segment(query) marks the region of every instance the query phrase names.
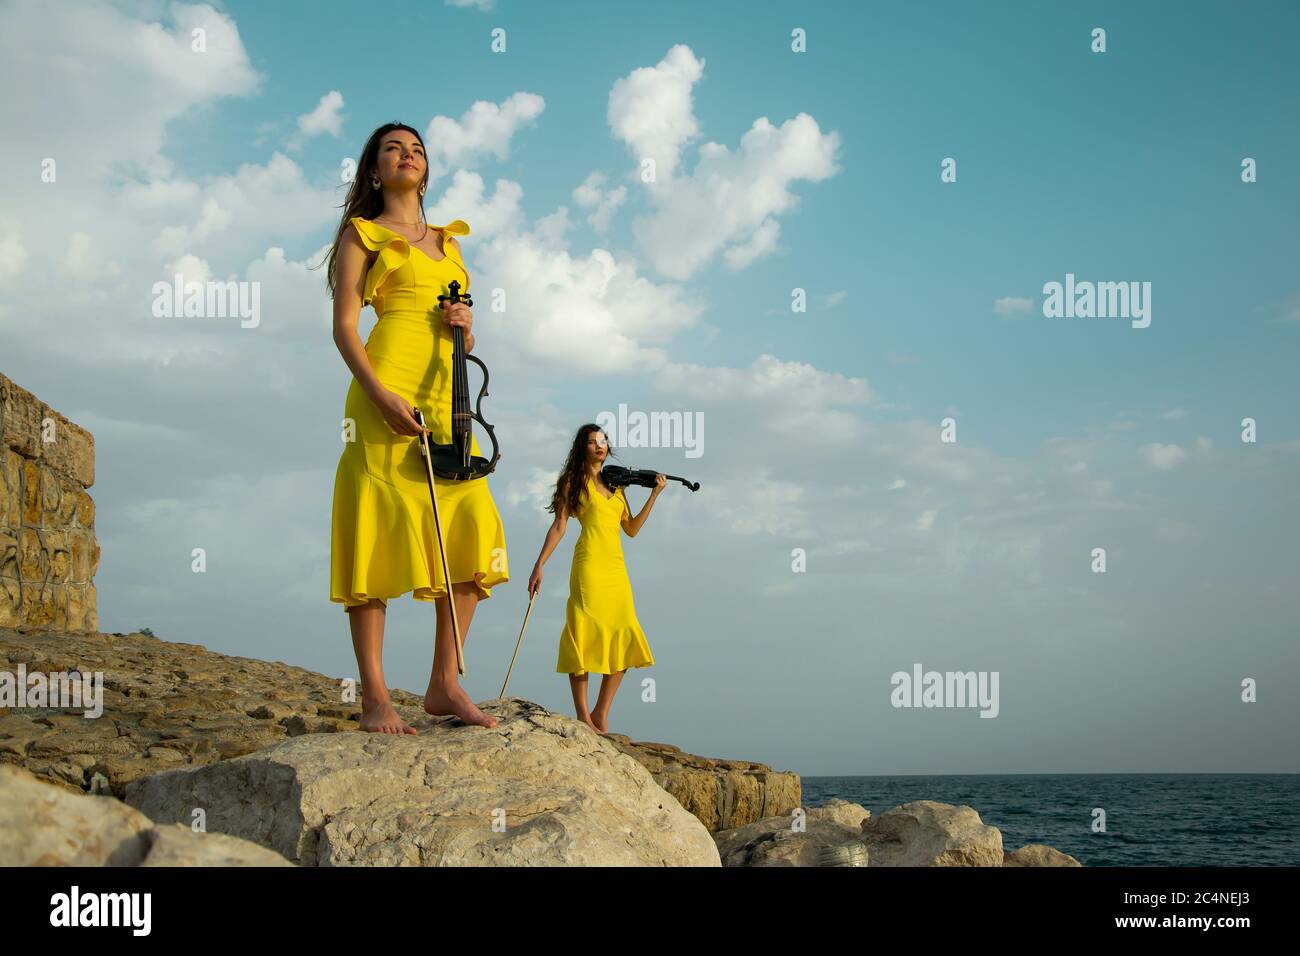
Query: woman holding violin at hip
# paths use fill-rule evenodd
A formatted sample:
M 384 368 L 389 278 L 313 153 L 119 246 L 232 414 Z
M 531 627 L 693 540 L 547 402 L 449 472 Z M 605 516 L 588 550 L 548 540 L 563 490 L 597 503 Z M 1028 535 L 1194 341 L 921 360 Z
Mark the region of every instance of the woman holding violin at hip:
M 464 670 L 461 643 L 479 603 L 508 578 L 503 525 L 485 479 L 499 457 L 494 434 L 492 459 L 482 457 L 468 420 L 482 417 L 469 410 L 466 360 L 484 367 L 473 355 L 471 302 L 458 291 L 471 283 L 455 237 L 470 232 L 461 219 L 438 227 L 425 222 L 421 205 L 430 173 L 423 141 L 413 127 L 392 123 L 377 128 L 365 145 L 329 259 L 329 286 L 334 298 L 334 340 L 353 376 L 346 396 L 344 446 L 336 471 L 332 510 L 330 597 L 347 611 L 362 685 L 361 730 L 397 734 L 417 733 L 395 712 L 384 679 L 381 656 L 387 600 L 411 591 L 415 600 L 436 602 L 437 615 L 434 660 L 423 709 L 431 715 L 455 715 L 467 724 L 493 727 L 498 720 L 478 709 L 458 683 Z M 360 309 L 372 303 L 379 318 L 363 347 L 356 328 Z

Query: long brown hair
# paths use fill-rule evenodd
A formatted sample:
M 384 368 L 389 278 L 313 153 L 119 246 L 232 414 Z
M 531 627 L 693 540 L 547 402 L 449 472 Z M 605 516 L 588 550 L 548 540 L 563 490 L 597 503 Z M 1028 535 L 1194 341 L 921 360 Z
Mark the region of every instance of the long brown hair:
M 374 131 L 365 144 L 357 165 L 357 171 L 343 207 L 343 213 L 328 258 L 324 261 L 327 265 L 327 283 L 331 298 L 336 294 L 336 257 L 343 235 L 354 215 L 370 220 L 384 211 L 382 188 L 375 188 L 371 182 L 372 174 L 376 171 L 379 148 L 387 134 L 394 130 L 404 130 L 414 135 L 425 153 L 425 170 L 422 188 L 427 189 L 429 166 L 427 151 L 422 138 L 417 130 L 405 124 L 394 122 L 382 125 Z M 420 219 L 427 222 L 421 200 Z
M 586 492 L 586 449 L 588 438 L 593 432 L 600 431 L 608 436 L 604 429 L 593 423 L 586 423 L 579 428 L 574 438 L 563 467 L 557 479 L 556 486 L 549 505 L 546 510 L 551 513 L 557 513 L 558 506 L 563 501 L 567 515 L 574 516 L 580 509 L 581 498 Z M 609 445 L 606 462 L 614 455 L 613 446 Z

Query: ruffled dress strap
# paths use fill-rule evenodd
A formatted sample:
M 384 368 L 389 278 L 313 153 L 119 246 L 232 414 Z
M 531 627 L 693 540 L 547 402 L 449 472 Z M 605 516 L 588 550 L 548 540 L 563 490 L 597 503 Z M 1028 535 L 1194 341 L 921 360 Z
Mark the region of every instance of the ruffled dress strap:
M 444 256 L 450 258 L 465 275 L 465 280 L 460 292 L 462 293 L 468 292 L 470 285 L 469 273 L 465 268 L 458 249 L 446 241 L 449 235 L 460 236 L 469 235 L 470 227 L 462 220 L 457 219 L 443 226 L 430 226 L 442 230 L 443 236 L 442 245 Z
M 378 253 L 366 276 L 363 294 L 363 305 L 371 305 L 374 300 L 383 298 L 379 291 L 388 275 L 410 260 L 411 254 L 411 244 L 405 236 L 362 217 L 354 216 L 350 220 L 363 244 L 368 250 Z M 465 272 L 459 256 L 445 240 L 446 234 L 469 235 L 469 226 L 462 220 L 458 219 L 444 226 L 429 225 L 429 229 L 438 229 L 444 233 L 444 256 L 454 256 L 453 261 Z M 468 290 L 469 279 L 467 271 L 465 290 Z

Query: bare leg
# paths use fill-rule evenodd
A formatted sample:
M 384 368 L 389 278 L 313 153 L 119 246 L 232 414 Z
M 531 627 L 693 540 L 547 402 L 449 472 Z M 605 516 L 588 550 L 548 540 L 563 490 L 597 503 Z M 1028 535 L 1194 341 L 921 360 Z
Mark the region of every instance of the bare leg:
M 608 733 L 608 718 L 615 694 L 626 671 L 625 669 L 616 673 L 604 675 L 599 691 L 597 703 L 591 714 L 592 720 L 597 730 L 602 733 Z
M 454 632 L 447 597 L 436 599 L 437 619 L 434 657 L 430 680 L 424 702 L 424 710 L 431 715 L 455 715 L 465 723 L 492 728 L 498 721 L 496 717 L 485 714 L 474 705 L 460 685 L 456 659 Z M 456 604 L 457 618 L 461 632 L 462 645 L 466 644 L 470 627 L 478 601 L 477 591 L 472 582 L 454 582 L 451 589 Z
M 380 599 L 372 599 L 365 604 L 348 609 L 350 629 L 362 684 L 362 713 L 360 727 L 362 731 L 399 734 L 417 734 L 416 730 L 401 719 L 393 707 L 382 670 L 382 648 L 386 609 L 386 604 Z
M 597 729 L 592 720 L 588 707 L 588 675 L 584 673 L 579 675 L 570 673 L 569 677 L 575 709 L 575 717 L 594 729 Z

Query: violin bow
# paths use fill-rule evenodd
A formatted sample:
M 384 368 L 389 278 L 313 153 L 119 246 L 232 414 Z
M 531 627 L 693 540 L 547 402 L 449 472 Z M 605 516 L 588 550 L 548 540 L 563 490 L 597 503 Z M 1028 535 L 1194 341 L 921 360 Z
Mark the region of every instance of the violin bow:
M 535 593 L 531 593 L 527 609 L 512 658 L 506 674 L 503 683 L 499 697 L 504 699 L 507 684 L 512 672 L 513 666 L 521 645 L 524 632 L 532 609 Z
M 425 461 L 427 481 L 431 497 L 440 560 L 447 592 L 447 600 L 451 617 L 458 672 L 462 677 L 466 674 L 462 640 L 459 628 L 455 597 L 452 587 L 437 499 L 432 468 L 432 458 L 429 446 L 429 432 L 422 430 L 420 437 L 421 454 Z M 414 411 L 414 417 L 423 430 L 425 423 L 423 415 L 417 407 Z

